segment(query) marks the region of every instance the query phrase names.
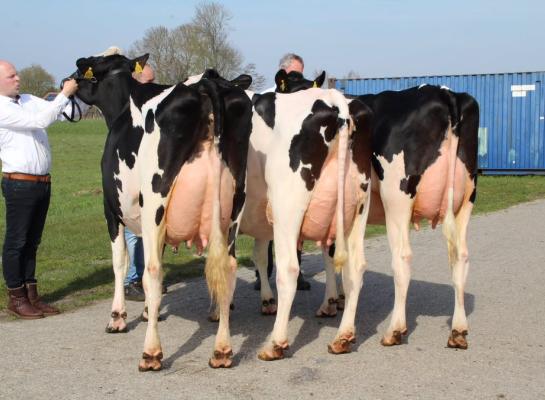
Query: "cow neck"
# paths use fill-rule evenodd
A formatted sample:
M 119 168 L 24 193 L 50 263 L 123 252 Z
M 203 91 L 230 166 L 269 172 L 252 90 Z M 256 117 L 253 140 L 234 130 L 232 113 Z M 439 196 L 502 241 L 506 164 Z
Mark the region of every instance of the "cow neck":
M 129 107 L 130 91 L 130 80 L 132 79 L 129 74 L 127 79 L 119 79 L 114 86 L 114 88 L 104 93 L 104 102 L 100 108 L 105 118 L 106 123 L 109 129 L 111 129 L 119 118 Z

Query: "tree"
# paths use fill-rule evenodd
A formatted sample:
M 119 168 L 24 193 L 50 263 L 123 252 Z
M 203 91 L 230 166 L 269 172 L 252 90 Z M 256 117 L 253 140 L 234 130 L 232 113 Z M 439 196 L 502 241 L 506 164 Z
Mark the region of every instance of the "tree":
M 20 92 L 32 94 L 39 97 L 43 97 L 48 92 L 56 90 L 54 77 L 41 66 L 37 64 L 34 64 L 29 67 L 24 68 L 18 72 L 20 79 Z
M 135 42 L 131 47 L 129 55 L 133 56 L 145 53 L 150 53 L 149 63 L 155 71 L 157 82 L 171 84 L 182 81 L 189 76 L 198 74 L 209 68 L 215 68 L 224 78 L 231 79 L 246 71 L 250 71 L 254 80 L 252 87 L 256 90 L 262 88 L 265 81 L 264 77 L 256 72 L 255 64 L 242 65 L 243 58 L 239 50 L 232 46 L 227 38 L 230 30 L 229 22 L 232 18 L 231 14 L 223 5 L 213 2 L 205 2 L 196 7 L 195 15 L 189 23 L 183 24 L 171 30 L 162 26 L 155 27 L 148 29 L 142 39 Z

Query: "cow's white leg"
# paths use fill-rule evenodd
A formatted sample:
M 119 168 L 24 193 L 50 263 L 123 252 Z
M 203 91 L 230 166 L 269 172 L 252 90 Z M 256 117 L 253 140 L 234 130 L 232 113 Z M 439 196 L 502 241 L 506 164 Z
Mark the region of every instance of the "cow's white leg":
M 382 196 L 382 200 L 386 211 L 386 219 L 387 235 L 392 255 L 392 267 L 394 276 L 395 292 L 395 298 L 394 307 L 389 326 L 382 339 L 381 343 L 386 346 L 396 345 L 401 343 L 401 337 L 407 333 L 406 318 L 406 298 L 411 276 L 411 266 L 412 252 L 409 240 L 409 228 L 413 204 L 413 200 L 408 196 L 399 191 L 399 183 L 396 187 L 385 182 L 382 187 L 389 186 L 388 193 Z
M 125 306 L 124 283 L 125 275 L 126 277 L 129 262 L 126 244 L 124 234 L 123 225 L 119 223 L 118 228 L 119 233 L 111 245 L 112 251 L 112 261 L 115 280 L 114 281 L 114 295 L 111 312 L 111 318 L 106 328 L 106 333 L 113 333 L 126 332 L 126 319 L 127 315 Z
M 261 297 L 261 312 L 265 315 L 275 315 L 277 310 L 276 301 L 270 285 L 267 273 L 268 253 L 268 245 L 269 241 L 256 239 L 254 243 L 253 256 L 253 260 L 259 274 L 261 287 L 260 291 Z
M 465 285 L 469 267 L 469 260 L 467 242 L 467 229 L 473 205 L 467 198 L 456 216 L 456 230 L 457 237 L 456 260 L 452 260 L 451 268 L 453 284 L 455 292 L 455 306 L 452 321 L 452 328 L 448 343 L 449 347 L 465 349 L 468 347 L 466 337 L 468 330 L 468 324 L 465 310 L 464 301 Z
M 325 248 L 322 248 L 322 253 L 325 266 L 324 267 L 326 275 L 326 284 L 323 301 L 316 313 L 316 317 L 334 317 L 337 313 L 337 304 L 338 300 L 336 275 L 332 257 L 329 254 L 329 249 Z
M 274 209 L 275 222 L 274 227 L 274 247 L 276 259 L 276 282 L 278 294 L 278 305 L 277 314 L 272 334 L 258 355 L 259 359 L 267 361 L 284 358 L 284 350 L 288 348 L 288 342 L 287 331 L 290 313 L 297 286 L 297 279 L 300 269 L 297 257 L 297 239 L 302 219 L 302 215 L 294 218 L 281 218 L 285 216 L 275 217 L 281 213 Z
M 147 371 L 151 370 L 156 371 L 162 368 L 161 362 L 163 355 L 158 330 L 158 323 L 159 311 L 162 294 L 162 288 L 163 272 L 161 259 L 165 233 L 164 214 L 159 210 L 164 210 L 167 201 L 156 194 L 145 197 L 144 207 L 142 213 L 142 227 L 145 262 L 145 266 L 143 278 L 143 286 L 146 297 L 146 305 L 148 312 L 148 321 L 144 345 L 143 357 L 139 365 L 139 371 Z M 157 215 L 162 215 L 159 221 Z
M 364 236 L 369 208 L 369 201 L 367 201 L 362 213 L 356 216 L 348 238 L 348 262 L 343 269 L 342 274 L 343 287 L 346 292 L 345 306 L 340 326 L 338 331 L 334 340 L 328 347 L 330 353 L 338 354 L 350 352 L 351 343 L 355 343 L 355 318 L 359 296 L 363 282 L 363 275 L 367 265 L 364 252 Z

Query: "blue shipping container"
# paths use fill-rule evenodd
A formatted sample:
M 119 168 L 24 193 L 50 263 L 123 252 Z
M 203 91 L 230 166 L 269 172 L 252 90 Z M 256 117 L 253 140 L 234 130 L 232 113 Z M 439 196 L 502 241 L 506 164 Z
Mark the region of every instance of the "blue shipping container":
M 341 79 L 330 81 L 330 87 L 334 87 L 348 95 L 374 94 L 387 90 L 402 90 L 423 84 L 444 85 L 457 92 L 467 92 L 476 98 L 480 107 L 479 148 L 478 155 L 480 169 L 486 174 L 545 174 L 545 90 L 543 86 L 545 82 L 545 72 L 524 72 L 516 73 L 435 76 L 356 79 Z

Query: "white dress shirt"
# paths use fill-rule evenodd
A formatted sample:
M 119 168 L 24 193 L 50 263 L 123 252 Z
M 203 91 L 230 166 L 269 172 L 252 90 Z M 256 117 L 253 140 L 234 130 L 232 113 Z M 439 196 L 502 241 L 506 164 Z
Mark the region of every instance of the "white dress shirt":
M 61 93 L 52 101 L 47 101 L 28 94 L 23 94 L 17 100 L 0 95 L 0 158 L 2 162 L 2 172 L 10 173 L 16 172 L 37 175 L 44 175 L 50 173 L 51 163 L 51 152 L 45 128 L 55 121 L 64 119 L 62 115 L 63 110 L 70 116 L 71 106 L 67 97 Z

